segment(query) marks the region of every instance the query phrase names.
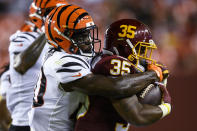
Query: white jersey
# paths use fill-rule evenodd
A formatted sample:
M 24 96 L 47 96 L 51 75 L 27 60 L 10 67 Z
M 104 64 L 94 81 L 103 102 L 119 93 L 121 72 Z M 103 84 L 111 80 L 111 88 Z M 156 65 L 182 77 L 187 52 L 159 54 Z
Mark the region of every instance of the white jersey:
M 63 51 L 51 51 L 51 55 L 47 58 L 43 65 L 34 95 L 34 102 L 33 107 L 30 113 L 30 126 L 33 131 L 72 131 L 74 127 L 74 121 L 76 113 L 79 109 L 81 104 L 84 103 L 86 95 L 79 92 L 71 91 L 73 92 L 68 92 L 64 91 L 60 85 L 60 83 L 66 83 L 74 81 L 87 75 L 91 73 L 89 64 L 85 58 L 81 56 L 72 54 L 68 54 Z
M 0 83 L 1 87 L 0 90 L 0 94 L 4 100 L 5 98 L 6 100 L 6 93 L 8 89 L 9 89 L 11 85 L 10 81 L 10 77 L 9 70 L 8 70 L 4 72 L 1 77 L 1 82 L 0 80 L 1 84 Z
M 31 108 L 32 103 L 33 99 L 34 86 L 36 85 L 38 78 L 39 73 L 41 66 L 42 60 L 45 53 L 47 47 L 45 47 L 37 61 L 26 73 L 22 75 L 15 70 L 13 66 L 14 62 L 14 55 L 15 55 L 23 51 L 29 47 L 40 34 L 36 32 L 21 32 L 19 31 L 10 37 L 9 53 L 10 59 L 10 69 L 11 87 L 7 92 L 6 98 L 7 102 L 7 106 L 13 120 L 12 123 L 14 125 L 21 126 L 25 126 L 29 125 L 28 113 Z

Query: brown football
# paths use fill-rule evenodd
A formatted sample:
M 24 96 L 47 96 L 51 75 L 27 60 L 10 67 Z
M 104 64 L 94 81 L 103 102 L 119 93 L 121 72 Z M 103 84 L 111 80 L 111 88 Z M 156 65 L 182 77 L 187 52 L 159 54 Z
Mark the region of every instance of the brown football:
M 155 105 L 159 105 L 161 104 L 162 94 L 162 93 L 158 85 L 156 84 L 151 84 L 149 85 L 143 90 L 139 93 L 137 94 L 138 100 L 141 102 L 139 103 L 146 104 Z

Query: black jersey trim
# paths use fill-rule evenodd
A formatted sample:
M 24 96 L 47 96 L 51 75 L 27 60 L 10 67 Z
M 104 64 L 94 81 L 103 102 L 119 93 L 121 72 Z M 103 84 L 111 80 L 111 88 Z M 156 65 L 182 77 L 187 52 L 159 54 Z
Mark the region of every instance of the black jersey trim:
M 14 40 L 16 39 L 12 40 L 12 42 L 17 42 L 15 43 L 19 42 L 20 43 L 25 41 L 19 40 Z
M 64 56 L 59 59 L 62 59 L 68 57 L 76 59 L 82 62 L 89 68 L 90 68 L 89 64 L 87 62 L 80 58 L 75 56 Z
M 68 62 L 70 63 L 63 64 L 62 67 L 67 67 L 76 66 L 80 66 L 84 68 L 86 68 L 84 66 L 79 63 L 75 62 Z
M 73 69 L 61 69 L 57 70 L 57 73 L 60 72 L 78 72 L 82 70 L 80 69 L 75 69 L 77 70 Z
M 30 36 L 35 39 L 37 38 L 37 37 L 27 32 L 23 33 L 26 34 Z M 39 33 L 38 32 L 38 34 L 39 34 Z

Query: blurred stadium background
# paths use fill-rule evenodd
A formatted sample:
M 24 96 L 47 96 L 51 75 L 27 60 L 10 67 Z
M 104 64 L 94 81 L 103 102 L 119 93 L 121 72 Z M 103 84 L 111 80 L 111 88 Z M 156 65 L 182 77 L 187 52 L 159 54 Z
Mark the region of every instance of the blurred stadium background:
M 171 131 L 183 131 L 188 130 L 193 131 L 196 129 L 195 124 L 197 120 L 197 108 L 195 95 L 197 90 L 196 88 L 197 72 L 197 4 L 197 0 L 66 0 L 70 3 L 76 4 L 87 10 L 91 15 L 99 28 L 99 34 L 103 43 L 104 32 L 108 25 L 114 21 L 121 18 L 136 18 L 148 25 L 152 31 L 155 42 L 158 46 L 158 49 L 156 57 L 166 64 L 170 70 L 171 74 L 169 78 L 168 85 L 172 98 L 173 106 L 171 115 L 152 125 L 145 127 L 133 127 L 132 131 Z M 9 36 L 17 31 L 28 16 L 29 6 L 32 0 L 0 0 L 0 63 L 0 67 L 9 62 L 8 50 L 9 42 Z

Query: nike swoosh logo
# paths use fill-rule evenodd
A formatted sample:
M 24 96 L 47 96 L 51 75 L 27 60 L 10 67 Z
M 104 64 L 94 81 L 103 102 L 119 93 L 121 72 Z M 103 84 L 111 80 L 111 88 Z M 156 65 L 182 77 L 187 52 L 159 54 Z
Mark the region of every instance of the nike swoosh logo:
M 71 76 L 74 77 L 78 77 L 82 76 L 81 73 L 76 74 L 78 75 Z
M 23 47 L 21 46 L 23 46 L 22 42 L 21 44 L 16 44 L 15 46 Z

